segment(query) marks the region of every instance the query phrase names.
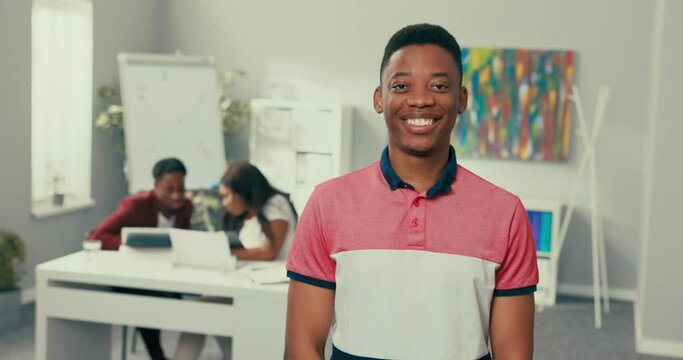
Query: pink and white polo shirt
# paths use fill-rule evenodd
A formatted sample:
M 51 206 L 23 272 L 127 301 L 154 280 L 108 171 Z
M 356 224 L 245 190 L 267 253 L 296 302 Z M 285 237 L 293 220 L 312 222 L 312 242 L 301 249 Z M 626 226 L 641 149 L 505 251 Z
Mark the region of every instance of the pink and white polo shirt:
M 436 185 L 422 194 L 401 180 L 391 167 L 387 148 L 383 152 L 381 160 L 365 168 L 318 185 L 312 194 L 299 221 L 287 263 L 288 276 L 294 280 L 335 290 L 334 321 L 332 327 L 333 359 L 488 359 L 489 320 L 492 297 L 517 295 L 535 292 L 538 279 L 536 250 L 527 214 L 518 197 L 486 181 L 459 165 L 451 147 L 449 161 Z

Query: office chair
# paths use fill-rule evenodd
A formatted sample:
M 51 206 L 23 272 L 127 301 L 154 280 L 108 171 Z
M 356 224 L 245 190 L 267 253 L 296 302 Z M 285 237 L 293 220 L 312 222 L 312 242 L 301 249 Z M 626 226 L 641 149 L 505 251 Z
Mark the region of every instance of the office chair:
M 121 360 L 127 360 L 127 344 L 128 326 L 123 325 L 122 328 L 122 337 L 121 356 Z M 139 335 L 137 329 L 133 326 L 133 330 L 131 342 L 131 353 L 135 354 L 137 346 L 137 339 Z

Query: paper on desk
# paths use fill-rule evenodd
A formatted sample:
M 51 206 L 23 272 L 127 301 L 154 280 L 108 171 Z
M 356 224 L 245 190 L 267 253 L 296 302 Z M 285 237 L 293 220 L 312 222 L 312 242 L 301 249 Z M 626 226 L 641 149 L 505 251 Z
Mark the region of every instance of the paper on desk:
M 284 264 L 256 264 L 252 265 L 248 265 L 240 269 L 240 271 L 249 277 L 254 282 L 258 284 L 270 284 L 285 283 L 289 281 L 289 280 L 286 274 L 286 268 Z

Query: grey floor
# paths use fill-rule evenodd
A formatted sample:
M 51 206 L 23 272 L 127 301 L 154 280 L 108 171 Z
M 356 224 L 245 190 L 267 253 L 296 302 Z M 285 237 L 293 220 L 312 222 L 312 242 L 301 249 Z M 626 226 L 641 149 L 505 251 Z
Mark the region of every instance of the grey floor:
M 593 326 L 593 306 L 590 300 L 575 298 L 561 297 L 556 306 L 547 308 L 536 316 L 535 359 L 570 360 L 597 360 L 606 359 L 635 360 L 674 359 L 672 358 L 636 355 L 634 341 L 633 307 L 631 303 L 613 302 L 611 313 L 604 317 L 603 328 L 596 331 Z M 23 309 L 22 323 L 18 328 L 0 333 L 0 360 L 33 360 L 34 332 L 34 305 L 28 305 Z M 162 340 L 168 356 L 172 355 L 178 334 L 170 331 L 164 331 Z M 211 339 L 207 343 L 202 359 L 213 360 L 220 360 L 220 352 L 215 342 Z M 113 332 L 114 336 L 112 359 L 120 359 L 121 327 L 115 327 Z M 136 353 L 130 353 L 130 338 L 128 344 L 128 360 L 146 359 L 143 343 L 139 342 Z

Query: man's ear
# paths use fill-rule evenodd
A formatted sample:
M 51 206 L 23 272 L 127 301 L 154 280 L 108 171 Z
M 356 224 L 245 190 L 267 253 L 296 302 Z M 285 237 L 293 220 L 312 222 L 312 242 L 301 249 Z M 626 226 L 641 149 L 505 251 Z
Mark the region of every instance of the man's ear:
M 383 107 L 382 98 L 382 94 L 380 86 L 377 86 L 374 92 L 373 99 L 374 107 L 375 111 L 379 114 L 382 114 L 384 110 Z
M 458 114 L 461 114 L 465 112 L 467 108 L 468 102 L 468 91 L 466 87 L 462 86 L 459 93 Z

